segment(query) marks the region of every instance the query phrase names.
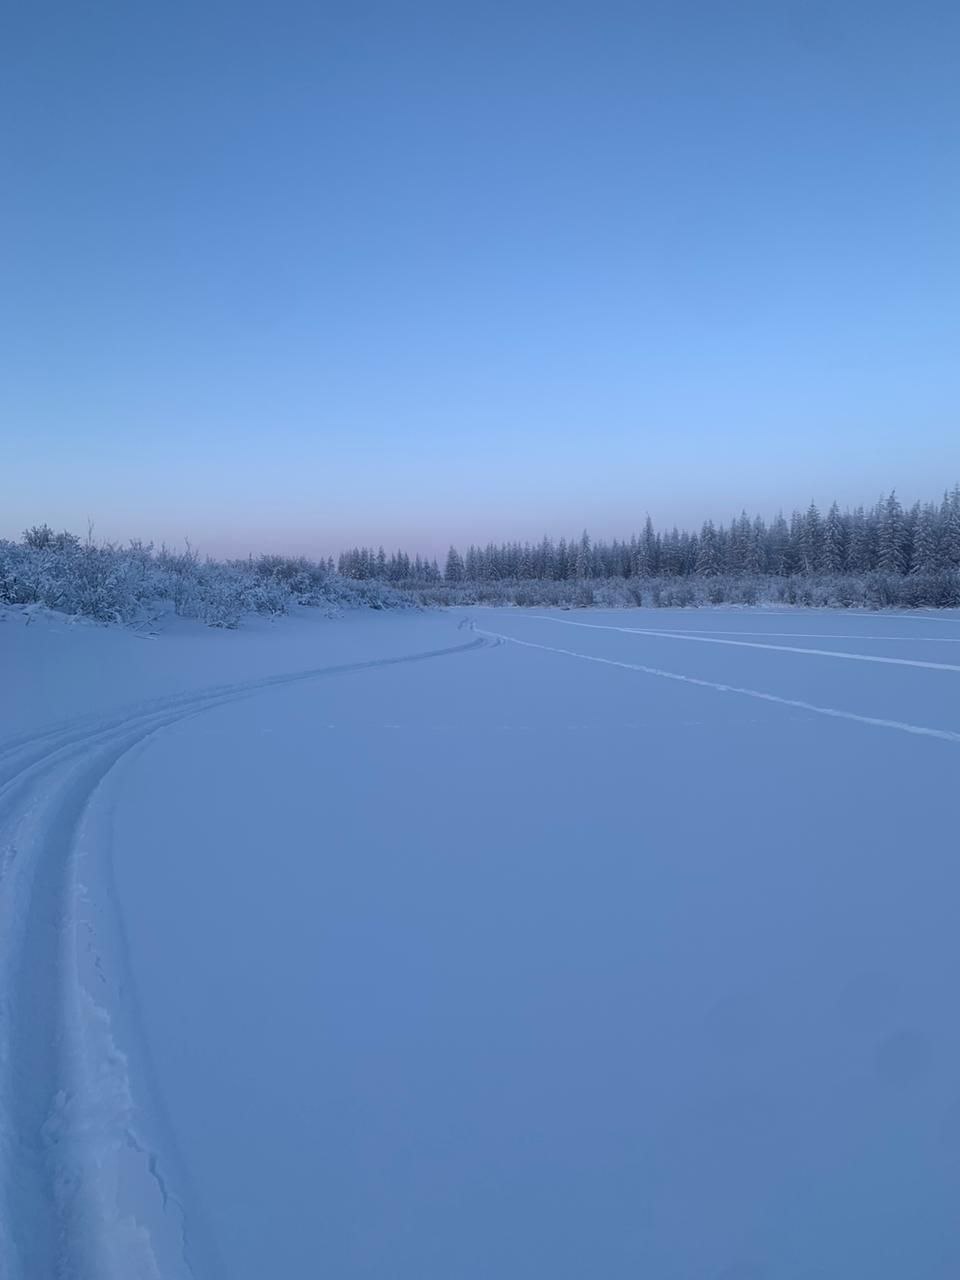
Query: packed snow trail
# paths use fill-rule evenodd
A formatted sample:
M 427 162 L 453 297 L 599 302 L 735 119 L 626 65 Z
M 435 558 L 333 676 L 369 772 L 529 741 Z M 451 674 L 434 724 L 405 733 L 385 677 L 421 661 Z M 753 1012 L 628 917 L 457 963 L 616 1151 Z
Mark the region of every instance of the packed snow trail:
M 0 1274 L 7 1280 L 128 1280 L 190 1273 L 184 1247 L 175 1273 L 168 1256 L 158 1256 L 148 1225 L 117 1213 L 116 1194 L 121 1162 L 135 1152 L 155 1185 L 156 1217 L 178 1217 L 163 1181 L 158 1154 L 144 1149 L 135 1128 L 124 1058 L 110 1036 L 109 1011 L 99 1007 L 78 976 L 79 908 L 83 889 L 77 878 L 81 830 L 102 782 L 131 749 L 172 724 L 272 688 L 466 652 L 490 643 L 483 638 L 403 656 L 329 666 L 214 687 L 200 692 L 157 699 L 106 720 L 90 719 L 14 739 L 0 747 L 0 1212 Z M 179 1219 L 171 1229 L 183 1233 Z

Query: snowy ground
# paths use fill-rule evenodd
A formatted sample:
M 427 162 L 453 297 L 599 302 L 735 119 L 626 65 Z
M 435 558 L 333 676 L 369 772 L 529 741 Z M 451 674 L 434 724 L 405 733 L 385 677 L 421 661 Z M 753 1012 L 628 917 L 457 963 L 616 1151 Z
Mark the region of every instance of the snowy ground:
M 223 635 L 181 625 L 156 638 L 11 615 L 0 627 L 0 1274 L 13 1280 L 336 1276 L 423 1280 L 593 1276 L 671 1280 L 929 1280 L 960 1275 L 960 1038 L 955 989 L 960 957 L 956 801 L 960 743 L 960 617 L 761 610 L 567 612 L 481 610 L 287 621 Z

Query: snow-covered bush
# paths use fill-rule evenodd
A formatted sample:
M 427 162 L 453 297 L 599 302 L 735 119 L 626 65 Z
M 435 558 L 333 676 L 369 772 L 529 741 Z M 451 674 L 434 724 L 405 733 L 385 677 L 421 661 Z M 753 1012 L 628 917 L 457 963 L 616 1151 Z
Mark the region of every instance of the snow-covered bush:
M 63 541 L 58 544 L 0 543 L 0 600 L 8 603 L 25 604 L 40 603 L 50 608 L 103 621 L 129 621 L 136 616 L 148 591 L 142 563 L 136 556 L 118 553 L 115 548 L 76 541 Z
M 279 614 L 298 604 L 320 608 L 332 615 L 353 608 L 398 608 L 413 605 L 412 598 L 396 588 L 374 580 L 355 582 L 332 572 L 326 564 L 267 555 L 256 560 L 221 562 L 201 558 L 191 547 L 175 552 L 134 541 L 124 548 L 77 538 L 42 525 L 29 529 L 19 543 L 0 540 L 0 603 L 24 605 L 35 604 L 104 622 L 131 622 L 171 606 L 176 614 L 218 627 L 237 627 L 245 614 Z
M 581 607 L 622 608 L 640 605 L 670 609 L 730 604 L 747 606 L 778 603 L 801 607 L 915 608 L 960 607 L 960 573 L 952 569 L 926 574 L 810 575 L 710 575 L 577 579 L 513 579 L 407 584 L 407 588 L 422 605 L 459 606 L 478 604 L 577 608 Z

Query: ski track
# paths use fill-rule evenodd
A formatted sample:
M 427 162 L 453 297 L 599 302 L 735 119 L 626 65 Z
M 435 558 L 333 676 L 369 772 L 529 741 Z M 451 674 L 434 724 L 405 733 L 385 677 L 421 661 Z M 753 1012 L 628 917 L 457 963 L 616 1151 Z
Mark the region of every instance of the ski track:
M 757 649 L 874 663 L 955 672 L 960 673 L 960 665 L 920 660 L 844 652 L 805 647 L 760 643 L 753 641 L 718 639 L 717 637 L 672 630 L 637 628 L 580 622 L 543 615 L 530 615 L 533 619 L 582 628 L 644 636 Z
M 724 636 L 747 636 L 772 639 L 792 638 L 846 640 L 871 643 L 899 642 L 907 643 L 960 644 L 960 637 L 934 636 L 899 636 L 881 635 L 877 636 L 830 633 L 807 633 L 733 630 L 718 630 L 702 628 L 687 628 L 671 627 L 666 629 L 654 628 L 643 628 L 644 634 Z M 549 619 L 553 621 L 566 621 L 559 619 Z M 603 624 L 591 624 L 598 626 Z
M 152 700 L 106 718 L 89 717 L 0 744 L 0 1275 L 5 1280 L 142 1280 L 161 1276 L 146 1225 L 118 1217 L 116 1205 L 108 1202 L 119 1178 L 119 1152 L 138 1152 L 154 1183 L 161 1214 L 179 1207 L 165 1185 L 157 1154 L 144 1149 L 134 1127 L 134 1110 L 122 1054 L 110 1038 L 108 1011 L 97 1006 L 79 971 L 79 904 L 83 893 L 76 874 L 83 828 L 100 784 L 131 750 L 165 728 L 212 709 L 276 687 L 455 654 L 487 646 L 491 641 L 480 635 L 468 642 L 413 654 L 275 675 Z M 182 1275 L 191 1275 L 180 1221 Z
M 907 622 L 930 622 L 946 624 L 960 624 L 960 613 L 955 613 L 951 616 L 932 616 L 905 610 L 899 613 L 889 613 L 860 608 L 842 609 L 838 606 L 822 608 L 809 606 L 795 606 L 790 609 L 774 610 L 756 606 L 743 606 L 739 608 L 723 608 L 712 606 L 695 606 L 686 608 L 668 607 L 656 610 L 665 614 L 680 612 L 688 615 L 701 609 L 711 614 L 722 614 L 726 616 L 742 616 L 749 611 L 757 611 L 765 617 L 786 617 L 835 615 L 839 611 L 852 618 L 863 619 L 883 618 Z
M 585 654 L 563 648 L 520 639 L 506 634 L 477 628 L 478 634 L 499 641 L 637 672 L 727 693 L 732 693 L 825 716 L 942 740 L 960 745 L 960 731 L 914 725 L 910 723 L 863 715 L 751 689 L 712 681 L 645 665 Z M 572 624 L 583 626 L 591 624 Z

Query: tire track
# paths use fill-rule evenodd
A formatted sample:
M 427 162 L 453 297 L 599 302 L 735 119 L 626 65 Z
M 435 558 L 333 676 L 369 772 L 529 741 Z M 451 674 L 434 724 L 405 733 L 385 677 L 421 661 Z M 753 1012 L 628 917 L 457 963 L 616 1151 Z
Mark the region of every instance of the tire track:
M 104 1202 L 104 1163 L 116 1158 L 118 1144 L 137 1149 L 137 1136 L 129 1129 L 132 1106 L 123 1073 L 124 1060 L 103 1030 L 110 1022 L 82 987 L 77 964 L 77 837 L 101 783 L 131 750 L 163 729 L 204 712 L 277 687 L 456 654 L 488 646 L 491 640 L 481 636 L 460 644 L 402 656 L 324 667 L 233 683 L 147 702 L 105 719 L 90 717 L 12 740 L 0 746 L 0 1274 L 7 1280 L 120 1280 L 161 1275 L 144 1226 L 117 1218 L 116 1207 Z M 142 1151 L 163 1203 L 168 1197 L 152 1154 Z M 190 1275 L 181 1239 L 182 1274 Z

